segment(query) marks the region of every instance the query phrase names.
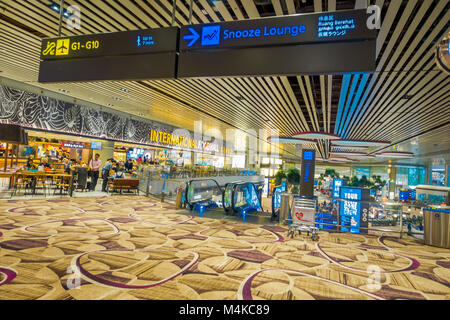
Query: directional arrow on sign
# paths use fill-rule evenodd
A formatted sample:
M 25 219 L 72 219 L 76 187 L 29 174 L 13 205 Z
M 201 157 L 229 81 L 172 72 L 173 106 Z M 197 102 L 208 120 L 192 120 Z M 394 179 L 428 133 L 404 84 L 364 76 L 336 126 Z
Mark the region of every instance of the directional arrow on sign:
M 200 37 L 200 36 L 193 28 L 189 28 L 188 30 L 192 33 L 190 35 L 186 35 L 182 38 L 186 40 L 191 40 L 191 42 L 186 46 L 191 47 Z

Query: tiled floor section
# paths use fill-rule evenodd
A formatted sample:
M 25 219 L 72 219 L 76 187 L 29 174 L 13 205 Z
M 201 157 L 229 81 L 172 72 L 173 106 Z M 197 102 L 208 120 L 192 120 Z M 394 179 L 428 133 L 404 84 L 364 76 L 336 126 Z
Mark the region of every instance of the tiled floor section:
M 418 242 L 384 237 L 321 233 L 319 243 L 302 236 L 286 240 L 286 229 L 275 226 L 262 226 L 180 215 L 169 205 L 164 206 L 145 197 L 129 196 L 15 201 L 0 201 L 0 300 L 13 299 L 450 299 L 450 250 L 436 248 L 422 245 Z M 382 270 L 379 275 L 380 285 L 370 285 L 377 276 L 371 270 L 378 267 Z M 81 280 L 76 276 L 81 271 Z

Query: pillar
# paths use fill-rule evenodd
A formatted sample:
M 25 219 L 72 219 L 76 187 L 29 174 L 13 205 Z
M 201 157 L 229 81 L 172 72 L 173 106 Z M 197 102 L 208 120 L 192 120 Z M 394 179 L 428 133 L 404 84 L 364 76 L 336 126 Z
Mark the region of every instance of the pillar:
M 388 191 L 389 189 L 388 199 L 392 200 L 395 196 L 396 186 L 396 167 L 392 166 L 389 169 L 388 167 L 389 175 L 389 186 Z M 394 196 L 394 197 L 391 196 L 392 192 Z
M 101 141 L 102 145 L 102 149 L 100 150 L 92 150 L 94 156 L 96 153 L 100 154 L 100 159 L 102 163 L 102 168 L 105 163 L 106 163 L 107 159 L 113 158 L 114 148 L 114 142 L 112 141 Z
M 449 167 L 450 163 L 447 161 L 445 161 L 445 186 L 449 186 Z

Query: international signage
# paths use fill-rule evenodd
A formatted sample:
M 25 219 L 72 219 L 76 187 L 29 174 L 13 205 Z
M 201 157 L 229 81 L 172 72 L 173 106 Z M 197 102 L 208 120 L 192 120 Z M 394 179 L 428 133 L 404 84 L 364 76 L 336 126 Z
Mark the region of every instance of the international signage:
M 173 147 L 177 147 L 184 150 L 186 149 L 189 150 L 203 151 L 205 152 L 222 154 L 224 155 L 232 153 L 232 150 L 223 146 L 219 146 L 219 144 L 212 142 L 193 139 L 191 138 L 173 134 L 167 132 L 151 129 L 150 132 L 149 141 L 155 143 L 166 146 Z
M 340 200 L 339 218 L 341 227 L 341 231 L 349 232 L 358 234 L 361 233 L 367 233 L 368 229 L 351 228 L 354 227 L 361 227 L 368 228 L 368 214 L 369 206 L 367 202 L 361 202 L 369 200 L 370 196 L 370 190 L 368 189 L 352 187 L 340 187 L 340 198 L 345 200 Z
M 44 39 L 41 46 L 39 82 L 82 81 L 105 80 L 126 80 L 176 78 L 176 58 L 179 28 L 175 27 L 165 28 L 109 33 Z
M 304 196 L 313 197 L 314 195 L 314 184 L 315 162 L 315 149 L 303 149 L 302 152 L 301 181 L 300 179 L 300 194 Z
M 183 26 L 180 32 L 180 52 L 178 77 L 184 77 L 261 75 L 284 74 L 310 74 L 360 72 L 369 72 L 375 70 L 376 31 L 367 29 L 367 15 L 366 10 L 353 10 L 328 13 L 303 14 L 269 18 Z

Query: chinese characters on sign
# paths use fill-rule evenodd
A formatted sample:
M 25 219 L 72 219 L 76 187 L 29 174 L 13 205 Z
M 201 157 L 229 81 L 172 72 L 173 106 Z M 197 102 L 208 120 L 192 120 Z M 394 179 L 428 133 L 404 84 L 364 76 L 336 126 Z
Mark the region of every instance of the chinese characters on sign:
M 334 18 L 334 15 L 328 15 L 326 16 L 320 16 L 318 24 L 318 34 L 319 38 L 334 37 L 339 37 L 343 36 L 347 34 L 348 30 L 352 30 L 355 29 L 355 18 L 348 19 L 344 19 L 340 20 Z

